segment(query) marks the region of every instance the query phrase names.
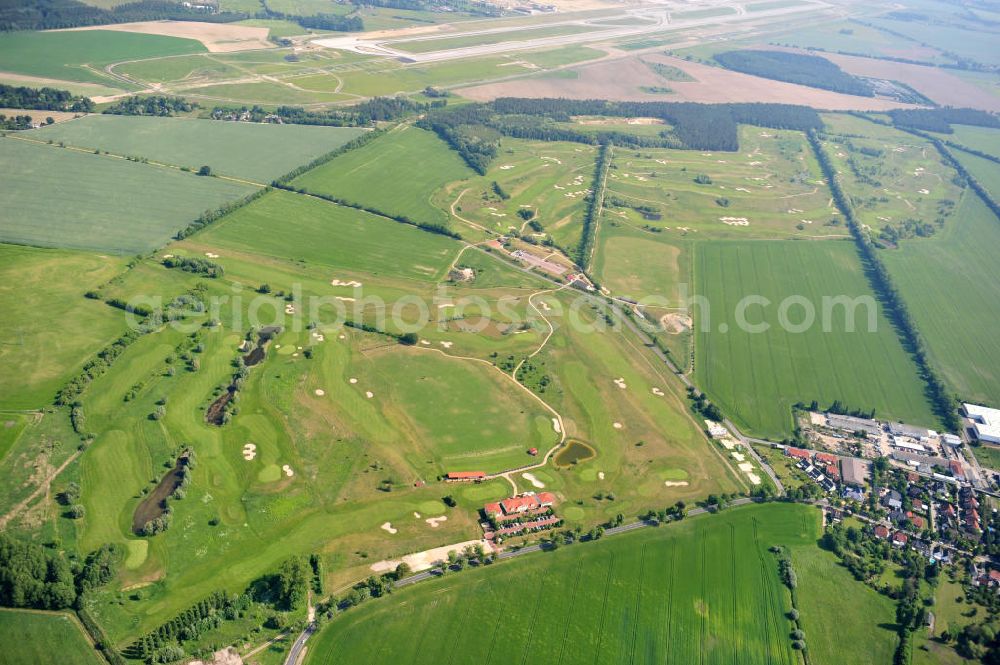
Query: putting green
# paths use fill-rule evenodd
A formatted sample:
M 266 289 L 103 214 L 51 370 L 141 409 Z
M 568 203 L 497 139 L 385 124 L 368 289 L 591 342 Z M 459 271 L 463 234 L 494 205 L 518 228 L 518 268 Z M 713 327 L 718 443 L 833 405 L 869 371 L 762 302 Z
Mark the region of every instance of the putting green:
M 282 475 L 281 469 L 275 464 L 269 464 L 262 469 L 258 474 L 258 480 L 263 483 L 269 483 L 278 481 Z
M 148 541 L 144 540 L 126 540 L 127 554 L 125 562 L 125 567 L 130 570 L 134 570 L 144 563 L 148 555 Z

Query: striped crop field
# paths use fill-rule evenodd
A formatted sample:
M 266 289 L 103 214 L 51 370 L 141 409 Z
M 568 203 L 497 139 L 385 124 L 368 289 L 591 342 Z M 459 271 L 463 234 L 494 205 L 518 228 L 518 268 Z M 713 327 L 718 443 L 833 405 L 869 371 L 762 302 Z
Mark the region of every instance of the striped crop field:
M 700 386 L 736 424 L 758 434 L 780 438 L 792 434 L 792 404 L 817 400 L 822 408 L 837 400 L 848 407 L 875 411 L 876 416 L 932 426 L 938 425 L 927 401 L 916 368 L 868 287 L 853 245 L 848 241 L 717 242 L 696 244 L 695 269 L 696 292 L 706 298 L 710 309 L 694 308 L 696 335 L 696 375 Z M 854 307 L 854 331 L 850 333 L 846 307 L 833 307 L 824 315 L 824 300 L 843 296 L 851 300 L 868 295 L 875 318 L 870 329 L 867 306 Z M 801 329 L 809 306 L 816 312 L 813 323 Z M 781 324 L 782 305 L 786 305 L 785 318 L 792 326 Z M 744 318 L 751 327 L 738 325 L 742 305 Z M 767 299 L 747 305 L 746 297 Z
M 555 552 L 531 554 L 516 563 L 501 563 L 409 587 L 386 599 L 374 600 L 335 619 L 310 643 L 307 665 L 322 665 L 345 662 L 384 663 L 645 663 L 773 665 L 796 665 L 801 659 L 791 647 L 790 595 L 779 579 L 777 559 L 767 548 L 781 544 L 794 554 L 801 549 L 814 550 L 819 518 L 814 509 L 790 505 L 740 507 L 715 516 L 692 518 L 686 522 L 561 548 Z M 838 652 L 848 663 L 873 662 L 864 650 L 880 651 L 878 644 L 892 645 L 895 636 L 872 623 L 862 628 L 853 645 L 844 645 Z M 848 603 L 866 613 L 873 593 L 861 585 L 849 585 L 831 604 Z M 799 576 L 799 595 L 806 595 L 813 576 Z M 884 615 L 866 618 L 891 621 L 891 604 L 877 605 Z

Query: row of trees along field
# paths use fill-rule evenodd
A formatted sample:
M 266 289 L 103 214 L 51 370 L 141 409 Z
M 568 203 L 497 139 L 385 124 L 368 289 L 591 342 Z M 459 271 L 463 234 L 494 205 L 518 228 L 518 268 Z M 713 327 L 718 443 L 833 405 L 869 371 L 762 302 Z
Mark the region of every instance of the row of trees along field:
M 218 106 L 213 108 L 211 115 L 212 119 L 251 122 L 278 122 L 290 124 L 344 127 L 357 127 L 372 126 L 375 122 L 393 120 L 425 112 L 430 109 L 444 106 L 447 101 L 441 100 L 428 104 L 413 101 L 403 97 L 376 97 L 353 106 L 321 110 L 306 110 L 300 107 L 280 106 L 271 112 L 258 106 L 246 107 L 232 107 Z
M 845 72 L 832 62 L 819 56 L 779 51 L 751 50 L 737 50 L 718 53 L 713 56 L 716 61 L 724 67 L 731 70 L 775 80 L 793 83 L 848 94 L 869 97 L 874 97 L 874 90 L 868 82 Z
M 94 110 L 94 104 L 89 98 L 75 95 L 67 91 L 44 87 L 40 89 L 0 84 L 0 107 L 35 110 L 52 110 L 70 112 L 89 112 Z
M 568 141 L 592 144 L 603 143 L 641 147 L 669 147 L 702 150 L 738 151 L 738 124 L 749 124 L 776 129 L 817 130 L 822 129 L 822 122 L 816 110 L 807 107 L 779 104 L 754 103 L 740 104 L 712 104 L 656 102 L 613 102 L 598 100 L 500 98 L 488 104 L 471 104 L 458 107 L 433 110 L 418 122 L 419 126 L 434 131 L 464 158 L 473 169 L 483 175 L 497 153 L 501 136 L 551 141 Z M 671 135 L 660 137 L 638 137 L 621 133 L 611 133 L 601 136 L 586 132 L 579 132 L 553 123 L 571 122 L 573 117 L 582 115 L 620 117 L 654 117 L 662 119 L 674 127 Z
M 122 100 L 104 109 L 103 114 L 120 115 L 168 117 L 181 113 L 188 113 L 200 107 L 197 103 L 191 102 L 179 97 L 161 96 L 153 96 L 144 97 L 132 96 Z
M 835 202 L 845 218 L 849 230 L 858 248 L 865 271 L 874 290 L 884 304 L 887 314 L 896 326 L 904 346 L 914 359 L 926 386 L 926 394 L 935 412 L 949 431 L 956 432 L 960 426 L 955 403 L 944 382 L 930 363 L 925 344 L 904 301 L 880 257 L 870 235 L 864 231 L 858 222 L 849 198 L 844 193 L 837 178 L 836 171 L 823 148 L 815 131 L 810 130 L 807 136 L 830 188 Z

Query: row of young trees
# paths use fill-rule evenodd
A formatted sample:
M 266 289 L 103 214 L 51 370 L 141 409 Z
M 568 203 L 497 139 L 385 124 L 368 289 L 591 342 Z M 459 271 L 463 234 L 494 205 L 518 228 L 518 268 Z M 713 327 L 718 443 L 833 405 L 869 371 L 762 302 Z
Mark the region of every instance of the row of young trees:
M 171 256 L 162 260 L 163 265 L 168 268 L 175 268 L 191 273 L 204 275 L 211 278 L 223 277 L 224 273 L 224 268 L 219 264 L 209 260 L 197 257 L 193 258 L 189 257 Z
M 831 190 L 834 201 L 843 215 L 857 247 L 866 273 L 875 292 L 883 303 L 887 314 L 896 327 L 903 343 L 912 356 L 926 385 L 926 394 L 936 413 L 949 431 L 958 431 L 960 425 L 953 398 L 937 371 L 931 366 L 924 341 L 915 324 L 907 306 L 880 257 L 874 244 L 858 222 L 849 198 L 844 193 L 837 178 L 836 171 L 823 148 L 815 131 L 810 130 L 807 134 L 808 139 Z
M 610 166 L 612 148 L 610 144 L 603 144 L 600 149 L 598 156 L 593 180 L 591 188 L 593 192 L 589 199 L 587 209 L 584 216 L 581 239 L 576 251 L 575 262 L 585 270 L 589 270 L 592 253 L 595 241 L 597 228 L 604 203 L 606 177 Z

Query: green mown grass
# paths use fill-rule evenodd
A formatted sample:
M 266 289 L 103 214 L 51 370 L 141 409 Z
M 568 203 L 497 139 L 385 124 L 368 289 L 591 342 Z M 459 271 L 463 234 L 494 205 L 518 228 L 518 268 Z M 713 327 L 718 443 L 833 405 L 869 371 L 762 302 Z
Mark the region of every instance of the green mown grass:
M 318 193 L 327 194 L 393 215 L 403 215 L 417 222 L 448 224 L 448 214 L 432 204 L 430 199 L 436 191 L 448 183 L 470 177 L 474 173 L 465 165 L 460 156 L 430 132 L 412 127 L 404 127 L 379 138 L 363 147 L 349 152 L 295 179 L 291 184 Z
M 984 152 L 1000 158 L 1000 130 L 987 128 L 961 125 L 953 125 L 954 134 L 935 134 L 939 138 Z
M 459 246 L 454 240 L 358 210 L 340 206 L 314 198 L 276 190 L 226 217 L 195 238 L 198 243 L 218 247 L 222 255 L 227 248 L 256 252 L 263 255 L 303 261 L 331 267 L 330 279 L 343 278 L 335 272 L 339 269 L 384 277 L 399 277 L 423 281 L 437 281 L 443 277 Z
M 967 191 L 948 229 L 932 238 L 904 241 L 898 250 L 882 252 L 882 256 L 926 343 L 932 363 L 963 400 L 996 404 L 1000 388 L 1000 349 L 996 343 L 996 323 L 1000 318 L 1000 307 L 996 295 L 1000 289 L 1000 265 L 996 262 L 994 249 L 1000 241 L 1000 222 L 972 191 Z
M 374 600 L 333 620 L 311 643 L 306 661 L 312 665 L 348 661 L 378 664 L 395 662 L 434 663 L 457 659 L 463 662 L 638 663 L 799 663 L 799 658 L 791 648 L 790 598 L 777 575 L 777 560 L 766 548 L 781 543 L 796 554 L 813 550 L 817 532 L 816 513 L 797 505 L 736 508 L 719 516 L 693 518 L 687 522 L 526 556 L 518 561 L 460 573 L 404 589 L 386 599 Z M 882 662 L 864 654 L 867 646 L 877 656 L 894 645 L 894 635 L 861 621 L 848 652 L 861 658 L 847 662 Z M 873 591 L 853 583 L 826 600 L 832 609 L 846 613 L 856 604 L 865 606 L 867 618 L 881 623 L 891 619 L 892 611 L 867 612 Z M 800 575 L 799 596 L 808 596 L 812 576 Z M 834 654 L 817 649 L 818 663 Z
M 48 145 L 31 143 L 9 137 L 0 141 L 0 170 L 7 174 L 0 198 L 4 214 L 0 220 L 0 240 L 13 243 L 126 253 L 144 252 L 162 245 L 177 231 L 185 227 L 202 213 L 254 192 L 253 186 L 211 177 L 201 177 L 175 169 L 150 165 Z
M 206 48 L 198 41 L 166 36 L 102 30 L 58 32 L 11 32 L 0 36 L 0 71 L 75 81 L 100 83 L 122 88 L 122 82 L 104 75 L 100 70 L 105 65 L 119 61 L 206 52 Z
M 68 614 L 17 610 L 0 609 L 0 641 L 4 646 L 0 661 L 6 665 L 34 665 L 45 662 L 58 662 L 70 665 L 99 665 L 104 662 L 87 638 L 82 627 L 75 618 Z
M 91 149 L 99 149 L 121 155 L 138 156 L 177 166 L 186 166 L 196 170 L 203 165 L 209 165 L 215 173 L 252 179 L 266 183 L 344 144 L 362 133 L 361 129 L 207 121 L 183 118 L 162 118 L 93 115 L 68 123 L 60 123 L 30 133 L 30 137 Z
M 56 392 L 95 353 L 125 330 L 124 313 L 99 301 L 84 299 L 84 293 L 108 280 L 124 268 L 124 261 L 118 258 L 59 250 L 41 249 L 0 244 L 0 305 L 5 313 L 4 335 L 0 348 L 0 408 L 17 409 L 40 408 L 51 404 Z
M 390 46 L 397 50 L 412 53 L 422 53 L 506 42 L 513 42 L 576 34 L 595 31 L 595 27 L 580 25 L 564 25 L 541 28 L 494 33 L 463 35 L 433 39 L 426 39 L 407 41 L 390 42 Z
M 736 424 L 763 435 L 780 438 L 792 433 L 791 407 L 795 403 L 816 400 L 825 408 L 836 399 L 853 408 L 874 409 L 877 416 L 934 426 L 938 423 L 926 399 L 915 365 L 902 348 L 899 339 L 869 290 L 853 245 L 849 241 L 740 243 L 719 242 L 696 245 L 695 276 L 697 292 L 708 299 L 709 312 L 693 308 L 696 331 L 696 378 L 706 392 Z M 823 297 L 869 297 L 877 312 L 875 330 L 870 330 L 866 306 L 856 308 L 855 332 L 848 332 L 843 307 L 836 307 L 827 318 L 829 332 L 824 332 Z M 805 298 L 815 310 L 815 322 L 803 332 L 791 332 L 781 327 L 778 315 L 782 301 L 793 296 Z M 767 323 L 770 327 L 764 332 L 749 332 L 738 326 L 737 307 L 745 296 L 763 296 L 771 304 L 750 306 L 744 311 L 749 324 Z M 788 311 L 787 320 L 796 325 L 804 321 L 803 305 L 794 305 Z

